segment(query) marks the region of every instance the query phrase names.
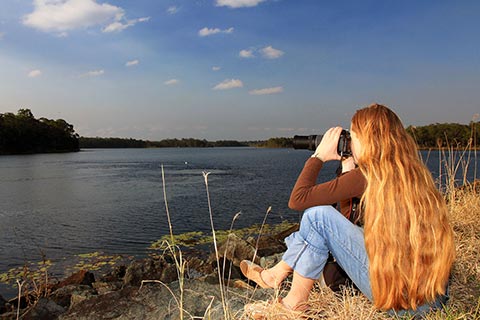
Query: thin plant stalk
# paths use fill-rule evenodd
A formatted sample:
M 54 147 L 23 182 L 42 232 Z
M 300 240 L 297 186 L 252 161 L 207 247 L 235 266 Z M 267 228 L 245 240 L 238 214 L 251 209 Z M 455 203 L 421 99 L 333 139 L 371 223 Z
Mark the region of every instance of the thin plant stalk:
M 259 243 L 263 230 L 264 227 L 266 223 L 266 220 L 268 216 L 272 209 L 270 205 L 267 210 L 261 225 L 257 239 L 255 246 L 254 254 L 252 258 L 252 262 L 255 262 L 255 260 L 257 256 L 258 251 Z M 279 293 L 280 293 L 278 289 L 276 289 L 274 295 L 275 295 L 274 299 L 275 301 L 278 297 Z M 253 297 L 255 291 L 253 291 L 252 294 Z
M 209 191 L 208 180 L 208 176 L 211 172 L 205 172 L 204 170 L 203 175 L 206 188 L 207 198 L 208 203 L 210 220 L 212 232 L 212 235 L 217 264 L 220 292 L 222 300 L 222 304 L 224 311 L 224 315 L 227 320 L 228 316 L 228 310 L 227 303 L 224 290 L 224 282 L 222 278 L 222 275 L 220 267 L 220 261 L 218 249 L 217 245 L 216 236 L 213 220 L 213 216 L 211 203 Z
M 161 167 L 162 177 L 163 192 L 167 218 L 170 234 L 172 244 L 168 246 L 168 247 L 174 259 L 176 265 L 178 280 L 179 280 L 180 298 L 181 299 L 177 300 L 179 308 L 180 318 L 182 320 L 184 316 L 183 313 L 184 281 L 184 274 L 185 264 L 183 260 L 182 254 L 180 249 L 178 250 L 179 256 L 177 259 L 176 249 L 174 241 L 173 230 L 169 210 L 166 192 L 166 185 L 165 181 L 164 168 L 162 163 Z
M 166 192 L 166 184 L 165 182 L 164 167 L 162 163 L 161 168 L 162 178 L 162 182 L 163 190 L 164 200 L 166 211 L 167 219 L 169 227 L 170 234 L 172 245 L 174 245 L 174 241 L 173 230 L 171 221 L 170 217 L 168 204 Z
M 438 152 L 439 166 L 439 184 L 438 186 L 439 190 L 442 190 L 442 181 L 443 183 L 442 176 L 442 141 L 441 139 L 437 139 Z
M 475 181 L 477 177 L 477 163 L 478 165 L 477 159 L 477 155 L 478 151 L 477 146 L 477 129 L 476 131 L 477 126 L 476 121 L 478 121 L 480 114 L 477 113 L 473 115 L 471 123 L 472 123 L 472 128 L 471 133 L 473 142 L 474 162 L 474 174 L 473 181 Z M 476 190 L 474 187 L 474 192 L 476 192 Z
M 204 319 L 210 319 L 211 318 L 210 314 L 212 305 L 214 301 L 215 297 L 211 297 L 211 300 L 205 311 L 203 318 Z M 207 314 L 208 314 L 208 318 L 207 318 Z
M 228 236 L 226 241 L 225 250 L 223 255 L 224 257 L 223 261 L 223 265 L 222 272 L 223 270 L 222 278 L 225 279 L 226 258 L 226 257 L 230 239 L 230 237 Z M 239 216 L 241 215 L 241 211 L 237 213 L 236 213 L 232 220 L 232 222 L 229 231 L 229 236 L 232 232 L 234 223 Z M 231 266 L 230 264 L 229 272 L 227 280 L 227 285 L 230 281 L 231 275 Z
M 18 287 L 18 293 L 17 310 L 17 314 L 16 319 L 18 320 L 20 317 L 20 309 L 21 299 L 22 287 L 25 283 L 25 281 L 20 282 L 18 279 L 16 280 Z
M 156 283 L 160 284 L 168 290 L 177 304 L 178 305 L 180 305 L 180 301 L 177 298 L 173 292 L 166 284 L 159 280 L 142 280 L 141 283 L 139 290 L 141 290 L 144 284 L 147 283 Z
M 267 210 L 261 225 L 259 233 L 257 239 L 255 247 L 254 256 L 253 254 L 252 262 L 255 262 L 257 255 L 259 244 L 260 239 L 263 231 L 263 229 L 266 223 L 266 220 L 268 216 L 272 209 L 272 208 L 270 205 Z
M 468 152 L 471 148 L 471 142 L 462 150 L 453 146 L 449 144 L 448 139 L 447 140 L 447 145 L 448 155 L 443 152 L 443 158 L 445 158 L 445 177 L 446 183 L 445 188 L 446 193 L 449 197 L 449 201 L 454 201 L 456 197 L 457 190 L 456 179 L 457 174 L 460 168 L 462 169 L 462 184 L 467 185 L 468 183 L 467 174 L 470 162 L 470 156 Z

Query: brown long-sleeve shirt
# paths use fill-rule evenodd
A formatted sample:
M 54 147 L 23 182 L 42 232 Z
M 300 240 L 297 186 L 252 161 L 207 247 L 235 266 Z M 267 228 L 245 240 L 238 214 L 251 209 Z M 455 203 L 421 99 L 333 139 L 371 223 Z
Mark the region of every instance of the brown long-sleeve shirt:
M 354 169 L 330 181 L 316 185 L 317 178 L 320 171 L 323 166 L 323 162 L 317 158 L 309 158 L 306 162 L 304 167 L 298 178 L 294 187 L 291 193 L 290 199 L 288 204 L 291 209 L 301 211 L 314 206 L 323 205 L 329 205 L 340 202 L 341 212 L 348 217 L 350 213 L 350 209 L 351 199 L 355 197 L 360 198 L 364 191 L 366 186 L 366 180 L 359 169 Z

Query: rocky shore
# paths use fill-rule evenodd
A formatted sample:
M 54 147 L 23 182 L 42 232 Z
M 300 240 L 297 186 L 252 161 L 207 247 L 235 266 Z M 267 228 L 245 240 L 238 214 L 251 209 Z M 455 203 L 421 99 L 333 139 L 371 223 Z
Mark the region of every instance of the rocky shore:
M 34 292 L 29 292 L 8 301 L 0 296 L 0 319 L 17 319 L 17 315 L 24 319 L 60 319 L 64 320 L 83 319 L 187 319 L 199 318 L 220 319 L 226 318 L 225 311 L 231 316 L 240 317 L 245 303 L 252 299 L 267 299 L 271 293 L 266 290 L 255 290 L 245 281 L 239 269 L 240 260 L 256 258 L 256 262 L 263 265 L 270 265 L 276 263 L 285 249 L 283 239 L 289 234 L 299 228 L 297 224 L 273 235 L 264 235 L 257 239 L 252 237 L 243 239 L 232 233 L 218 247 L 217 253 L 194 250 L 187 250 L 180 252 L 171 250 L 140 260 L 135 260 L 126 265 L 118 265 L 105 275 L 96 276 L 88 270 L 82 270 L 57 283 L 50 283 Z

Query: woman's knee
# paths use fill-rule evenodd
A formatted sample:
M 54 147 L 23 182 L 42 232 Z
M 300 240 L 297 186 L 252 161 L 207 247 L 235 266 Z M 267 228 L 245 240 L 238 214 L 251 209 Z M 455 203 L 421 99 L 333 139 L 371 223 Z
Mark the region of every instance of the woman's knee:
M 331 206 L 315 206 L 317 207 L 312 207 L 306 210 L 303 215 L 300 226 L 300 232 L 303 237 L 307 238 L 309 234 L 313 231 L 317 233 L 321 233 L 320 226 L 325 223 L 325 219 L 332 215 L 332 211 L 336 210 Z
M 304 224 L 316 224 L 316 222 L 324 220 L 325 216 L 331 216 L 337 210 L 332 207 L 333 206 L 327 205 L 329 206 L 323 205 L 325 206 L 318 206 L 312 207 L 306 210 L 305 211 L 303 215 L 301 223 Z

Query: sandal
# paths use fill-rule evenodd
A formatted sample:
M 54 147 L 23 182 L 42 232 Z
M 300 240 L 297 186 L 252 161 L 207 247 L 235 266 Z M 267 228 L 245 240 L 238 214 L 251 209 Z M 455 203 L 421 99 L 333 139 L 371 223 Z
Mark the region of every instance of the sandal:
M 309 306 L 306 304 L 297 305 L 292 309 L 284 305 L 281 298 L 276 299 L 278 300 L 270 301 L 263 301 L 247 304 L 245 305 L 244 309 L 246 314 L 255 320 L 274 319 L 288 320 L 291 319 L 307 319 L 309 318 L 305 312 L 307 311 Z
M 265 270 L 260 266 L 248 260 L 242 260 L 240 264 L 240 267 L 241 271 L 246 278 L 258 284 L 261 288 L 265 288 L 272 289 L 273 287 L 269 285 L 263 280 L 261 276 L 261 272 Z

